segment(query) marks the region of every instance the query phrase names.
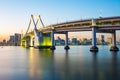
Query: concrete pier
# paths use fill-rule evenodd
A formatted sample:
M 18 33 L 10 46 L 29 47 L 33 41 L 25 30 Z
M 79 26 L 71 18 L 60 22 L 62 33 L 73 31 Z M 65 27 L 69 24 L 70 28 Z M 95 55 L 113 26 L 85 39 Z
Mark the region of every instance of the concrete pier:
M 116 32 L 115 30 L 112 34 L 112 45 L 110 49 L 110 51 L 119 51 L 119 49 L 116 45 Z
M 96 45 L 96 27 L 94 25 L 92 28 L 92 48 L 91 46 L 90 51 L 98 51 L 98 49 Z
M 55 47 L 54 36 L 54 31 L 51 31 L 51 36 L 52 46 L 50 48 L 51 50 L 55 50 L 56 48 Z
M 66 34 L 66 40 L 64 49 L 67 50 L 71 49 L 70 48 L 68 45 L 68 32 L 66 32 L 65 36 Z

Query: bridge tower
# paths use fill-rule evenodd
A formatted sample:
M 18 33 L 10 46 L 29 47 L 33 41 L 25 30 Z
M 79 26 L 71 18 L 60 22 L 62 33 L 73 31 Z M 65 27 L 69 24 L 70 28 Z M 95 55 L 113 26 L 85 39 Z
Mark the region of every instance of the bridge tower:
M 42 39 L 42 32 L 38 30 L 42 29 L 39 27 L 43 26 L 44 28 L 44 25 L 40 17 L 40 14 L 39 16 L 31 15 L 31 16 L 28 28 L 25 35 L 24 36 L 24 40 L 23 38 L 24 42 L 24 45 L 26 45 L 26 47 L 31 47 L 32 46 L 36 47 L 40 46 Z M 32 31 L 30 31 L 30 29 L 33 25 L 34 26 Z
M 38 48 L 40 45 L 42 40 L 42 32 L 37 29 L 40 29 L 40 22 L 44 28 L 44 25 L 40 17 L 40 15 L 38 16 L 31 15 L 31 18 L 34 26 L 34 30 L 33 31 L 34 32 L 34 47 Z M 35 22 L 35 18 L 37 21 Z M 38 24 L 39 24 L 39 25 Z M 39 28 L 38 27 L 39 27 Z

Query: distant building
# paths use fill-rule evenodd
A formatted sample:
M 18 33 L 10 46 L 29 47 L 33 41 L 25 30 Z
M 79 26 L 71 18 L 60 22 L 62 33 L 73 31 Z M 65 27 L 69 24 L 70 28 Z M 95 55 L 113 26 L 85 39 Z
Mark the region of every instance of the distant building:
M 83 40 L 81 44 L 84 45 L 91 45 L 92 42 L 91 39 L 83 38 Z
M 57 40 L 55 40 L 55 44 L 58 45 L 65 45 L 65 40 L 61 39 L 58 35 Z
M 12 35 L 11 34 L 10 38 L 7 43 L 10 45 L 14 45 L 14 36 Z
M 98 46 L 99 45 L 101 44 L 101 40 L 98 38 L 96 38 Z
M 21 34 L 15 33 L 14 38 L 14 42 L 15 46 L 20 46 L 21 40 Z
M 4 44 L 6 44 L 6 40 L 4 38 L 3 43 Z
M 74 45 L 80 45 L 80 41 L 77 40 L 77 38 L 72 38 L 71 44 L 72 43 Z
M 73 45 L 77 44 L 77 38 L 72 38 L 72 44 L 75 44 Z
M 101 44 L 104 45 L 105 44 L 104 35 L 101 35 Z
M 10 38 L 7 42 L 7 44 L 13 46 L 11 45 L 16 46 L 20 46 L 21 40 L 21 34 L 17 33 L 15 33 L 15 34 L 10 36 Z
M 112 43 L 112 39 L 113 38 L 109 37 L 107 39 L 108 44 L 111 44 Z
M 70 38 L 68 38 L 68 39 L 68 43 L 70 46 L 71 42 Z

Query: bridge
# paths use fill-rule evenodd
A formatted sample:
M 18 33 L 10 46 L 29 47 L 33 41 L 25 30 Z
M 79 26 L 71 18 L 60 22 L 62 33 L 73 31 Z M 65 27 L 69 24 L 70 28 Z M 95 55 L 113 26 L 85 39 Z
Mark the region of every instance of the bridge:
M 39 15 L 37 16 L 31 15 L 31 16 L 28 28 L 25 35 L 24 36 L 21 41 L 21 44 L 22 46 L 31 47 L 31 46 L 37 48 L 42 49 L 47 48 L 51 48 L 49 49 L 53 50 L 57 49 L 55 47 L 54 34 L 65 34 L 66 38 L 65 43 L 65 47 L 63 47 L 67 50 L 71 48 L 69 47 L 68 42 L 68 32 L 86 31 L 92 31 L 92 48 L 91 46 L 90 51 L 98 51 L 98 48 L 96 44 L 96 33 L 110 33 L 112 36 L 112 45 L 110 49 L 110 51 L 118 51 L 119 49 L 116 45 L 116 30 L 120 30 L 120 16 L 114 17 L 97 18 L 91 19 L 81 20 L 69 22 L 62 23 L 46 26 L 44 25 L 42 20 L 40 16 Z M 33 30 L 29 32 L 29 30 L 32 24 L 33 24 L 34 28 Z

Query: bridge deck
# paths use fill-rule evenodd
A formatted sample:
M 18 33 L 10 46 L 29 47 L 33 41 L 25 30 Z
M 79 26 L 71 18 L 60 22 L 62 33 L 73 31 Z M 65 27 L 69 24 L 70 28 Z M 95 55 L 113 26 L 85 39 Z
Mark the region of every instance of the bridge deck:
M 52 31 L 53 30 L 57 32 L 62 32 L 69 31 L 67 32 L 81 31 L 90 31 L 93 29 L 91 27 L 92 23 L 92 19 L 88 19 L 86 20 L 81 20 L 69 22 L 61 23 L 47 26 L 43 28 L 42 28 L 38 30 L 44 32 L 42 33 L 47 33 Z M 113 17 L 101 18 L 97 18 L 95 19 L 96 23 L 96 28 L 97 26 L 99 30 L 105 30 L 103 31 L 107 30 L 105 31 L 110 30 L 120 30 L 120 16 L 116 16 L 118 17 Z

